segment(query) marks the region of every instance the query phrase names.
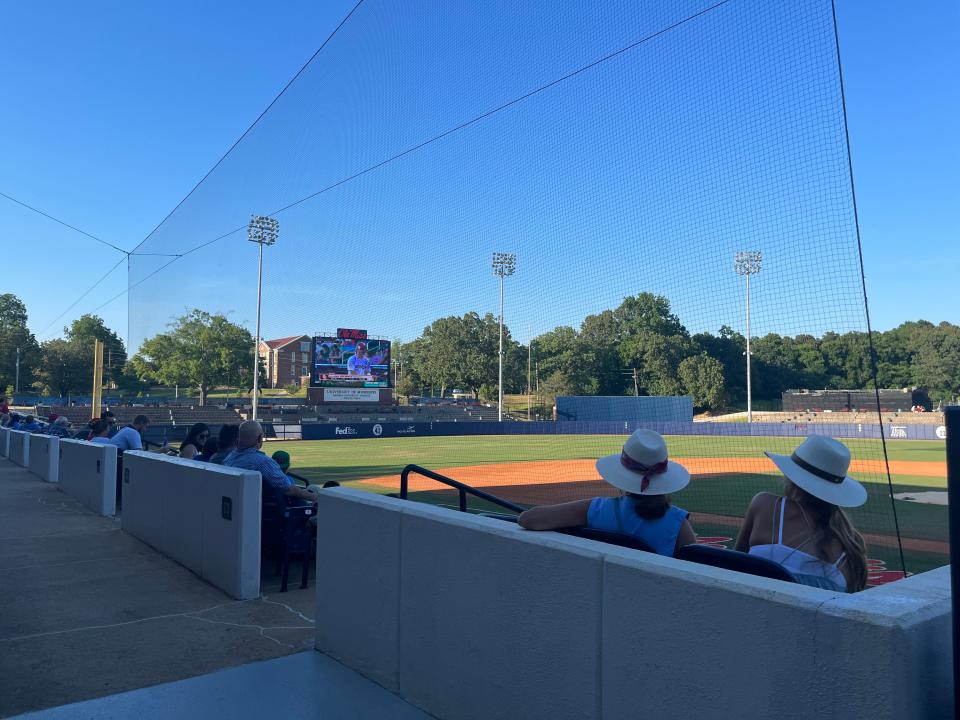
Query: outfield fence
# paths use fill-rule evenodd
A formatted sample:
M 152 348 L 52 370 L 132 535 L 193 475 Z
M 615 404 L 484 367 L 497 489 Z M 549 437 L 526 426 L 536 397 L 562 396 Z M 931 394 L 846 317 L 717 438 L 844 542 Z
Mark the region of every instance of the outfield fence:
M 945 426 L 859 424 L 745 423 L 602 421 L 528 422 L 486 422 L 438 422 L 418 423 L 388 422 L 366 423 L 305 423 L 300 426 L 302 440 L 337 440 L 384 437 L 498 435 L 627 435 L 641 428 L 652 429 L 664 435 L 708 436 L 719 437 L 802 437 L 817 435 L 841 438 L 908 440 L 944 440 Z

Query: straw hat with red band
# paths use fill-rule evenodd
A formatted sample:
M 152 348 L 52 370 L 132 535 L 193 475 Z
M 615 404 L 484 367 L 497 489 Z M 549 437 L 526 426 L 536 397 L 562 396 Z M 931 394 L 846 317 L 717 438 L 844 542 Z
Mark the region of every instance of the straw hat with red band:
M 597 460 L 596 467 L 601 476 L 610 484 L 629 493 L 639 495 L 664 495 L 678 491 L 689 485 L 690 473 L 683 466 L 669 459 L 665 441 L 659 433 L 651 430 L 637 430 L 627 439 L 620 454 L 605 456 Z
M 765 453 L 791 482 L 808 493 L 828 503 L 841 507 L 859 507 L 867 501 L 867 492 L 859 482 L 847 475 L 851 459 L 849 449 L 837 440 L 826 436 L 810 436 L 790 455 L 780 455 L 768 452 Z

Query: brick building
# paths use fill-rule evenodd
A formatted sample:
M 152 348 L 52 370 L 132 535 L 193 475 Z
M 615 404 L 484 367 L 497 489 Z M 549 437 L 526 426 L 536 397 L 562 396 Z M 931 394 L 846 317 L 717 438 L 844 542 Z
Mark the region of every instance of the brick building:
M 259 354 L 266 372 L 266 386 L 273 388 L 282 387 L 293 384 L 299 385 L 303 376 L 310 375 L 310 361 L 311 339 L 308 335 L 300 335 L 271 340 L 264 340 L 259 343 Z

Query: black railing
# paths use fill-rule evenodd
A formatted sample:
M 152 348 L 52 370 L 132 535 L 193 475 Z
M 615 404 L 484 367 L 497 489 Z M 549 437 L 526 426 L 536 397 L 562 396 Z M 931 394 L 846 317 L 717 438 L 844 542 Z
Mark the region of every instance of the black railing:
M 466 498 L 468 494 L 490 503 L 517 513 L 523 512 L 526 508 L 472 487 L 443 475 L 414 464 L 410 464 L 403 468 L 401 475 L 399 498 L 407 500 L 409 479 L 409 474 L 418 474 L 457 490 L 459 495 L 459 509 L 462 513 L 467 511 L 467 503 Z
M 954 702 L 955 712 L 960 712 L 960 406 L 947 407 L 945 413 L 949 528 L 952 619 Z

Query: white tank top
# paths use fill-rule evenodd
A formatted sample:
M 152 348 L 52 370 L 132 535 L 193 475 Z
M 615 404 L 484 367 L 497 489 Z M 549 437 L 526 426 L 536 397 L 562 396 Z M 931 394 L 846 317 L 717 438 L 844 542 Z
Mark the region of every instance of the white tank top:
M 847 586 L 846 579 L 839 567 L 845 558 L 845 552 L 832 564 L 799 549 L 812 539 L 812 535 L 795 548 L 783 544 L 783 528 L 786 498 L 781 498 L 779 530 L 776 543 L 755 545 L 749 549 L 749 554 L 765 558 L 781 565 L 792 572 L 800 583 L 826 589 L 835 589 L 846 593 Z

